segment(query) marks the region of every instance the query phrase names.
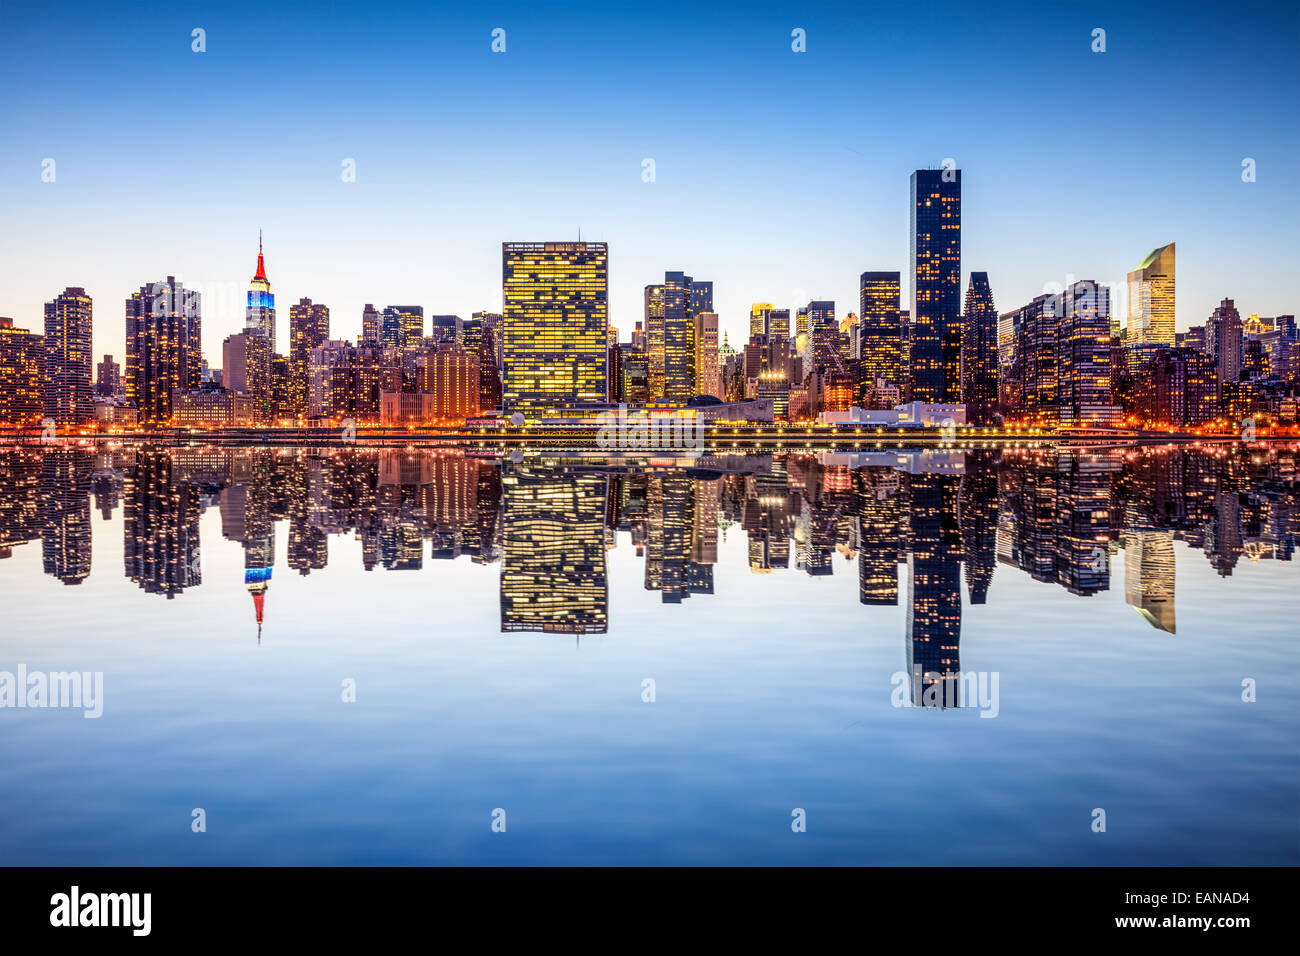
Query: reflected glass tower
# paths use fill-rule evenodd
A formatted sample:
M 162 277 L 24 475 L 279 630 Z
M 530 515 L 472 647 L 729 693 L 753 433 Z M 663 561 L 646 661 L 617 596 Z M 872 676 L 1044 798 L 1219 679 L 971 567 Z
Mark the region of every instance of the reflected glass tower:
M 909 475 L 907 482 L 910 501 L 908 570 L 907 661 L 913 705 L 924 706 L 932 702 L 942 706 L 960 706 L 959 650 L 962 606 L 960 588 L 961 552 L 957 507 L 959 478 L 926 474 Z
M 160 594 L 172 599 L 187 588 L 201 585 L 199 522 L 200 512 L 198 490 L 175 471 L 172 452 L 146 448 L 139 452 L 133 465 L 125 470 L 123 494 L 123 550 L 125 576 L 147 593 Z
M 504 505 L 503 558 L 500 591 L 502 632 L 524 631 L 580 634 L 605 633 L 608 627 L 608 586 L 606 576 L 604 531 L 608 485 L 605 476 L 567 475 L 550 472 L 535 474 L 524 468 L 508 467 L 502 478 Z

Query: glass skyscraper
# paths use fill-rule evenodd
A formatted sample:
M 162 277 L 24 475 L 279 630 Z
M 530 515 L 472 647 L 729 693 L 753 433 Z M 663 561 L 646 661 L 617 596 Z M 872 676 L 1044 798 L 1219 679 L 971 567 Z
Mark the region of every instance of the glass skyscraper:
M 910 359 L 910 400 L 931 403 L 954 403 L 960 400 L 961 280 L 961 171 L 956 169 L 915 170 L 911 178 L 911 256 L 913 276 Z
M 583 406 L 601 405 L 606 401 L 606 366 L 608 347 L 608 246 L 605 242 L 503 242 L 504 360 L 503 404 L 507 415 L 518 411 L 530 416 L 585 413 Z
M 1127 341 L 1129 345 L 1147 343 L 1171 346 L 1175 345 L 1175 243 L 1170 243 L 1151 252 L 1136 269 L 1128 274 L 1128 308 Z
M 69 287 L 52 301 L 45 304 L 45 358 L 44 415 L 60 426 L 73 426 L 85 423 L 95 418 L 92 400 L 92 301 L 83 288 Z

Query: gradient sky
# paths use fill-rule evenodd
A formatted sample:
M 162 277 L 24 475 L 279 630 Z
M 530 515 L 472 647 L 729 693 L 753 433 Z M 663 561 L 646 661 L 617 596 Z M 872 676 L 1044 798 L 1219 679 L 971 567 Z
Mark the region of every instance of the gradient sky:
M 1221 297 L 1233 297 L 1244 314 L 1296 313 L 1300 82 L 1294 64 L 1300 21 L 1295 3 L 1267 3 L 1218 12 L 1183 3 L 892 4 L 580 4 L 398 5 L 180 4 L 5 4 L 0 25 L 0 314 L 39 330 L 42 304 L 68 285 L 83 285 L 95 300 L 95 353 L 123 354 L 123 300 L 137 287 L 172 274 L 204 293 L 204 355 L 219 366 L 221 338 L 239 329 L 260 226 L 279 312 L 278 349 L 288 351 L 288 305 L 304 295 L 329 305 L 335 337 L 356 337 L 363 304 L 423 304 L 427 316 L 499 307 L 502 240 L 590 238 L 610 242 L 611 318 L 624 339 L 642 313 L 641 288 L 675 269 L 713 282 L 723 330 L 742 341 L 751 301 L 795 307 L 812 298 L 835 298 L 840 314 L 856 310 L 859 272 L 908 269 L 908 175 L 951 156 L 963 170 L 963 272 L 987 270 L 998 309 L 1007 311 L 1070 276 L 1118 283 L 1154 246 L 1178 242 L 1178 329 L 1202 322 Z M 490 52 L 492 28 L 507 29 L 507 53 Z M 792 28 L 807 30 L 807 53 L 791 52 Z M 1093 27 L 1107 30 L 1107 53 L 1091 52 Z M 191 52 L 192 28 L 206 29 L 207 53 Z M 1241 182 L 1242 158 L 1257 160 L 1257 182 Z M 356 183 L 340 181 L 342 159 L 356 159 Z M 642 158 L 656 159 L 656 182 L 641 181 Z M 44 158 L 57 161 L 55 183 L 40 181 Z

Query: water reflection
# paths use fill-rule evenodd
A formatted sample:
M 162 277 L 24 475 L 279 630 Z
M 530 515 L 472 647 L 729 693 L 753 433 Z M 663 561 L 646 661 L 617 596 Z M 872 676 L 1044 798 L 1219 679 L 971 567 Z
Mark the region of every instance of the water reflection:
M 983 605 L 1006 567 L 1084 598 L 1110 589 L 1112 561 L 1123 549 L 1125 598 L 1155 629 L 1176 633 L 1175 540 L 1199 549 L 1219 575 L 1228 576 L 1240 560 L 1292 560 L 1298 522 L 1295 448 L 942 451 L 709 455 L 687 459 L 610 458 L 579 454 L 511 460 L 462 450 L 202 448 L 53 446 L 0 448 L 0 559 L 39 539 L 44 572 L 73 587 L 91 574 L 91 502 L 105 519 L 122 508 L 124 577 L 145 591 L 174 599 L 203 584 L 199 519 L 216 506 L 224 538 L 242 545 L 251 621 L 260 639 L 273 593 L 277 533 L 287 534 L 287 569 L 304 576 L 328 566 L 331 535 L 354 535 L 366 570 L 436 573 L 438 562 L 466 557 L 477 564 L 500 564 L 500 630 L 585 635 L 606 633 L 611 617 L 605 554 L 625 531 L 644 566 L 643 586 L 669 605 L 714 593 L 720 537 L 744 534 L 751 573 L 829 575 L 855 566 L 863 605 L 905 605 L 908 667 L 918 676 L 959 671 L 963 575 L 969 605 Z

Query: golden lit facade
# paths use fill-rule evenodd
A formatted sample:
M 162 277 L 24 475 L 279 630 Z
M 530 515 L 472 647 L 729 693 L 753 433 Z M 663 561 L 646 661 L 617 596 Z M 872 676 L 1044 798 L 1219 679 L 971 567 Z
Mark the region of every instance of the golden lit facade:
M 44 306 L 45 326 L 45 416 L 61 426 L 75 426 L 94 420 L 94 411 L 92 401 L 92 301 L 83 288 L 70 287 Z
M 14 328 L 12 318 L 0 318 L 0 425 L 19 426 L 40 424 L 44 413 L 43 388 L 45 361 L 45 348 L 42 336 L 23 329 Z
M 569 413 L 605 402 L 608 323 L 608 244 L 601 242 L 503 242 L 504 360 L 503 405 L 507 415 L 518 411 L 530 417 Z
M 1146 343 L 1170 346 L 1175 345 L 1175 243 L 1170 243 L 1151 252 L 1138 268 L 1128 274 L 1128 308 L 1127 345 Z

